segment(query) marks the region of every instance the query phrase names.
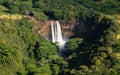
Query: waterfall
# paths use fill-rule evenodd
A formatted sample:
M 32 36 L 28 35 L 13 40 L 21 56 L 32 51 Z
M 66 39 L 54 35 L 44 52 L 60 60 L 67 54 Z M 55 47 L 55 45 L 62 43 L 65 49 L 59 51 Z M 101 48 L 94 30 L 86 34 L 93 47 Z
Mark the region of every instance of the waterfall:
M 52 37 L 52 43 L 53 43 L 57 42 L 59 47 L 59 48 L 63 48 L 65 43 L 65 41 L 63 40 L 61 28 L 60 24 L 57 20 L 54 25 L 53 21 L 52 23 L 51 21 L 51 25 Z
M 55 36 L 54 38 L 55 34 L 53 24 L 53 22 L 51 22 L 51 26 L 52 36 L 52 43 L 56 42 L 55 41 Z

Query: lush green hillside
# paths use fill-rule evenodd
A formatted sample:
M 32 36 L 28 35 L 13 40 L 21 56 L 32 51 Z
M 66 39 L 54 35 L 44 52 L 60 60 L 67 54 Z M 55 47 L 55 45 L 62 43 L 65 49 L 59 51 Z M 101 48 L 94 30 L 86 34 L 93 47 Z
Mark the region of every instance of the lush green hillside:
M 119 14 L 120 10 L 119 8 L 120 4 L 119 2 L 120 2 L 119 0 L 83 0 L 85 1 L 81 0 L 74 0 L 77 2 L 82 5 L 86 7 L 100 12 L 111 15 L 112 14 Z
M 120 57 L 119 59 L 120 50 L 119 52 L 120 46 L 119 34 L 120 22 L 120 17 L 119 19 L 120 13 L 120 7 L 119 9 L 120 4 L 120 0 L 0 0 L 0 75 L 119 75 L 120 73 Z M 75 35 L 71 37 L 65 45 L 66 49 L 65 51 L 66 57 L 64 58 L 60 56 L 59 55 L 57 51 L 57 46 L 44 39 L 42 36 L 37 34 L 33 29 L 35 25 L 35 23 L 29 18 L 32 17 L 34 18 L 38 21 L 42 22 L 46 21 L 50 19 L 56 20 L 65 20 L 63 21 L 72 20 L 77 20 L 76 26 L 73 31 Z M 86 32 L 81 32 L 80 29 L 80 23 L 82 22 L 86 28 Z
M 54 67 L 55 65 L 55 69 L 60 67 L 57 65 L 62 63 L 60 62 L 57 63 L 57 61 L 59 61 L 63 60 L 59 55 L 58 57 L 57 48 L 49 42 L 44 39 L 44 38 L 33 32 L 32 27 L 33 29 L 34 23 L 29 21 L 31 20 L 23 17 L 22 19 L 18 19 L 14 20 L 15 19 L 10 19 L 4 18 L 0 19 L 0 75 L 11 75 L 16 74 L 20 75 L 29 74 L 37 74 L 37 73 L 41 74 L 41 73 L 46 75 L 47 72 L 49 75 L 54 74 Z M 53 61 L 56 61 L 54 64 Z M 53 69 L 51 69 L 52 67 Z M 45 69 L 45 73 L 44 71 Z

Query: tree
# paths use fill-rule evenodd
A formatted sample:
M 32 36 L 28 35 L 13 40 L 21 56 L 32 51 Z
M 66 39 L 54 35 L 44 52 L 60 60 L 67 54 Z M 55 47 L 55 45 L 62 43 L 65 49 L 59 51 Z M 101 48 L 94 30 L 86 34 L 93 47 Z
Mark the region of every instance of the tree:
M 11 6 L 9 10 L 10 13 L 19 13 L 19 8 L 16 6 Z
M 63 11 L 61 10 L 54 10 L 54 15 L 53 13 L 54 17 L 55 18 L 59 20 L 59 19 L 63 19 Z
M 32 5 L 34 5 L 30 2 L 22 2 L 20 6 L 20 11 L 22 14 L 26 14 L 28 12 L 32 9 Z
M 83 39 L 79 38 L 71 38 L 73 39 L 69 39 L 67 43 L 65 45 L 66 49 L 70 51 L 70 52 L 74 52 L 73 51 L 79 48 L 79 46 L 83 41 Z

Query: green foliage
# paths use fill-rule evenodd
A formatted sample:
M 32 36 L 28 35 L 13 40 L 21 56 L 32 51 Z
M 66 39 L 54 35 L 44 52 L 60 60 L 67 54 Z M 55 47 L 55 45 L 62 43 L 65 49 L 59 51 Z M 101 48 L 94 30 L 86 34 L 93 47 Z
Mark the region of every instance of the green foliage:
M 40 60 L 41 58 L 48 58 L 50 55 L 54 55 L 55 54 L 58 53 L 56 52 L 57 51 L 56 49 L 55 46 L 52 45 L 50 45 L 51 44 L 45 41 L 41 43 L 36 43 L 36 45 L 35 45 L 35 50 L 34 51 L 35 52 L 35 57 L 37 60 Z M 48 45 L 49 45 L 49 46 Z M 48 47 L 47 46 L 48 46 Z
M 63 11 L 61 10 L 55 10 L 54 13 L 55 18 L 58 19 L 62 19 L 63 17 Z
M 8 9 L 2 5 L 0 5 L 0 12 L 2 10 L 3 11 L 7 11 Z
M 77 49 L 78 49 L 79 45 L 83 42 L 83 39 L 79 38 L 75 38 L 71 39 L 67 42 L 65 46 L 68 50 L 72 52 Z
M 111 1 L 107 0 L 90 0 L 92 1 L 87 0 L 81 1 L 83 0 L 75 0 L 76 2 L 88 8 L 91 8 L 97 11 L 104 13 L 110 14 L 114 14 L 119 12 L 119 8 L 118 7 L 120 4 L 118 0 L 109 0 Z
M 9 10 L 10 13 L 19 13 L 19 8 L 15 6 L 11 6 Z
M 8 74 L 6 73 L 11 74 L 13 74 L 18 71 L 18 70 L 22 68 L 23 70 L 24 68 L 23 69 L 22 58 L 23 60 L 22 51 L 22 46 L 23 42 L 16 34 L 16 29 L 13 27 L 15 26 L 9 25 L 14 22 L 6 19 L 1 19 L 0 26 L 0 32 L 1 36 L 0 37 L 1 37 L 0 50 L 0 58 L 1 56 L 0 60 L 0 64 L 2 68 L 0 68 L 1 72 L 2 70 L 1 74 Z
M 19 13 L 33 17 L 39 21 L 43 22 L 49 19 L 66 20 L 71 20 L 76 19 L 77 23 L 76 23 L 74 31 L 73 31 L 76 38 L 69 39 L 65 46 L 66 48 L 66 54 L 65 60 L 61 57 L 59 56 L 57 51 L 57 47 L 44 39 L 44 38 L 37 34 L 33 32 L 33 28 L 35 24 L 28 18 L 27 17 L 19 20 L 15 20 L 4 18 L 0 18 L 0 75 L 84 75 L 107 75 L 105 74 L 112 75 L 118 75 L 120 72 L 120 62 L 119 57 L 117 57 L 115 53 L 119 53 L 120 40 L 116 39 L 116 37 L 119 32 L 120 27 L 116 20 L 111 19 L 107 16 L 105 15 L 114 14 L 119 14 L 120 10 L 119 8 L 120 4 L 118 0 L 0 0 L 0 10 L 3 14 L 3 12 L 10 13 Z M 81 26 L 82 25 L 86 28 L 83 32 Z
M 119 48 L 120 50 L 120 40 L 115 41 L 115 44 L 113 46 L 114 50 L 112 51 L 116 52 L 120 52 Z
M 34 17 L 39 21 L 42 21 L 43 22 L 47 20 L 48 18 L 44 13 L 40 11 L 41 12 L 32 12 Z
M 47 66 L 41 67 L 39 68 L 34 71 L 34 74 L 37 75 L 52 75 L 52 70 L 51 72 L 50 66 L 46 65 Z
M 104 0 L 102 0 L 92 0 L 95 1 L 99 1 L 97 2 L 102 1 Z
M 58 75 L 60 70 L 59 66 L 57 64 L 53 64 L 52 67 L 53 73 L 54 75 Z
M 19 9 L 20 7 L 20 13 L 25 14 L 31 10 L 32 10 L 32 3 L 30 2 L 21 2 Z
M 35 2 L 34 8 L 35 7 L 36 7 L 42 10 L 45 10 L 46 8 L 46 2 L 45 4 L 44 0 L 39 1 Z
M 2 4 L 4 0 L 1 0 L 0 3 L 1 4 Z
M 51 75 L 52 74 L 54 70 L 51 70 L 52 65 L 51 67 L 50 65 L 54 64 L 49 62 L 52 62 L 53 60 L 55 61 L 60 58 L 57 54 L 57 50 L 56 47 L 49 42 L 47 41 L 42 37 L 34 33 L 33 33 L 32 29 L 34 25 L 33 21 L 32 23 L 28 18 L 24 18 L 20 20 L 2 19 L 1 18 L 0 25 L 0 35 L 1 33 L 0 40 L 1 40 L 0 45 L 0 72 L 1 72 L 0 74 L 16 74 L 16 73 L 21 75 L 22 74 L 36 74 L 43 73 L 48 75 L 48 71 L 49 73 L 49 75 Z M 49 64 L 48 66 L 45 64 Z M 43 71 L 47 70 L 46 71 L 46 72 Z M 58 72 L 58 71 L 56 72 L 57 74 Z M 56 65 L 57 67 L 57 62 Z M 59 70 L 59 66 L 58 69 Z M 42 67 L 43 66 L 45 67 Z

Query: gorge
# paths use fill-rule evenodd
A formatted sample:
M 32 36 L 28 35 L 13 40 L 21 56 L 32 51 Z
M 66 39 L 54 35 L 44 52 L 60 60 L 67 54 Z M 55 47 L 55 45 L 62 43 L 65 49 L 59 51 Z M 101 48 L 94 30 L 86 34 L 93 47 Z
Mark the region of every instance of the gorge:
M 0 0 L 0 75 L 119 75 L 120 73 L 120 13 L 120 1 L 118 0 Z

